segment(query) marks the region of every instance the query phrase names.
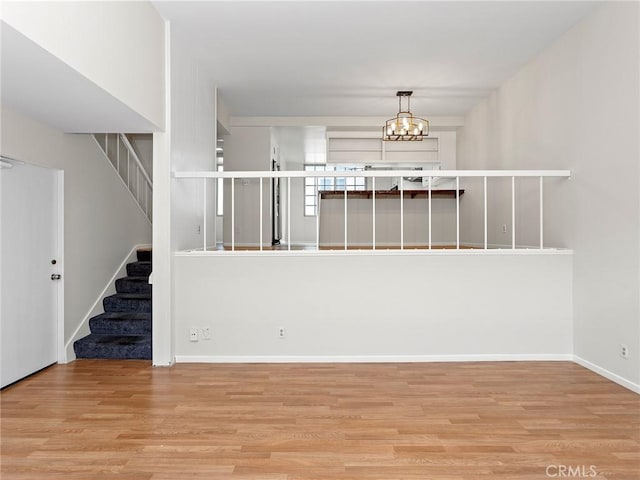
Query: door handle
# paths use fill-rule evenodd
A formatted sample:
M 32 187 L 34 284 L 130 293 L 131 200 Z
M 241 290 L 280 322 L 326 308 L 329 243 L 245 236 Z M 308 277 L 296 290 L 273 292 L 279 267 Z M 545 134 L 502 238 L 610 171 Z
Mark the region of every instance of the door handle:
M 61 275 L 59 274 L 52 274 L 51 276 L 51 280 L 59 280 L 61 279 Z

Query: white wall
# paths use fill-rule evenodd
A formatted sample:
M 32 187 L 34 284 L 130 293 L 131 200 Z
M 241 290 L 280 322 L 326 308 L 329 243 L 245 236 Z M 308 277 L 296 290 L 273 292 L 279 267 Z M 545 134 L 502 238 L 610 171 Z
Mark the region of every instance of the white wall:
M 224 137 L 224 171 L 270 171 L 272 141 L 271 136 L 271 127 L 231 127 L 230 134 Z M 237 245 L 255 246 L 259 245 L 259 179 L 235 179 L 235 236 L 234 240 Z M 269 179 L 263 179 L 263 233 L 262 240 L 266 246 L 271 244 L 270 187 Z M 231 245 L 231 184 L 229 179 L 225 182 L 224 195 L 224 243 Z
M 8 1 L 2 3 L 1 15 L 3 20 L 20 32 L 159 127 L 164 126 L 164 105 L 163 101 L 164 87 L 164 22 L 150 2 L 115 2 L 107 1 L 85 2 L 30 2 Z
M 216 130 L 215 85 L 209 74 L 192 54 L 180 31 L 172 28 L 171 35 L 171 121 L 170 125 L 171 147 L 171 171 L 208 171 L 215 170 L 216 146 Z M 203 248 L 204 223 L 203 200 L 203 180 L 172 180 L 172 231 L 175 250 Z M 207 189 L 209 195 L 207 213 L 207 246 L 215 244 L 215 211 L 213 197 L 213 180 L 208 180 Z
M 640 385 L 640 284 L 638 267 L 640 260 L 639 105 L 639 8 L 636 2 L 612 2 L 600 7 L 523 68 L 468 114 L 458 138 L 458 163 L 461 168 L 572 169 L 572 179 L 545 183 L 545 235 L 548 245 L 571 247 L 575 251 L 573 293 L 575 354 L 603 371 Z M 495 189 L 490 206 L 490 233 L 499 243 L 498 225 L 510 222 L 510 187 Z M 534 198 L 537 187 L 529 186 L 518 200 L 520 207 L 536 219 L 537 207 Z M 464 239 L 478 238 L 481 227 L 471 219 L 482 220 L 480 211 L 463 218 L 468 227 Z M 526 244 L 535 239 L 538 231 L 535 223 L 516 227 L 517 236 Z M 620 343 L 629 345 L 629 359 L 619 356 Z
M 294 254 L 284 256 L 224 256 L 178 255 L 175 259 L 176 291 L 176 361 L 274 361 L 290 359 L 333 360 L 347 358 L 364 360 L 511 359 L 569 358 L 572 351 L 571 320 L 572 257 L 570 253 L 530 255 L 514 254 L 310 255 Z M 188 341 L 189 327 L 212 328 L 213 340 Z M 286 328 L 286 339 L 278 339 L 278 327 Z
M 172 172 L 213 170 L 215 166 L 216 126 L 216 111 L 215 86 L 208 72 L 204 69 L 187 44 L 181 31 L 174 28 L 167 22 L 165 26 L 166 57 L 164 61 L 166 82 L 165 101 L 167 105 L 167 121 L 164 132 L 155 133 L 153 138 L 154 184 L 154 254 L 153 315 L 154 319 L 153 358 L 154 365 L 171 365 L 174 355 L 174 297 L 173 252 L 177 250 L 204 248 L 204 231 L 203 182 L 194 180 L 179 180 L 172 177 Z M 207 246 L 215 244 L 215 205 L 213 195 L 213 181 L 208 180 L 207 215 Z
M 313 158 L 320 153 L 324 160 L 326 152 L 325 127 L 277 127 L 272 129 L 279 145 L 279 154 L 282 170 L 295 171 L 303 171 L 307 153 Z M 316 237 L 316 216 L 304 216 L 304 179 L 291 179 L 291 244 L 315 243 Z M 282 227 L 286 235 L 286 221 Z M 286 211 L 286 203 L 283 203 L 283 211 Z M 282 200 L 286 202 L 286 197 Z
M 33 120 L 3 105 L 1 113 L 1 153 L 21 161 L 64 171 L 64 224 L 65 318 L 65 343 L 69 339 L 131 248 L 138 244 L 149 244 L 151 239 L 151 226 L 116 173 L 91 136 L 65 134 Z
M 457 132 L 453 131 L 439 131 L 431 133 L 431 135 L 438 138 L 439 145 L 438 150 L 439 155 L 438 157 L 442 170 L 455 170 L 457 167 Z

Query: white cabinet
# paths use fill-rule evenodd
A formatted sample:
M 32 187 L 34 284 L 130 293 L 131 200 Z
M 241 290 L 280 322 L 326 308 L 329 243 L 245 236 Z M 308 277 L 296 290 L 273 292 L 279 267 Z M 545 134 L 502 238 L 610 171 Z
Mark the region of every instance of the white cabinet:
M 442 132 L 434 132 L 422 141 L 399 142 L 382 141 L 380 132 L 361 132 L 329 131 L 327 135 L 327 162 L 337 164 L 365 164 L 369 165 L 382 164 L 410 164 L 414 165 L 423 163 L 440 164 L 442 169 L 455 169 L 456 157 L 456 132 L 452 131 Z

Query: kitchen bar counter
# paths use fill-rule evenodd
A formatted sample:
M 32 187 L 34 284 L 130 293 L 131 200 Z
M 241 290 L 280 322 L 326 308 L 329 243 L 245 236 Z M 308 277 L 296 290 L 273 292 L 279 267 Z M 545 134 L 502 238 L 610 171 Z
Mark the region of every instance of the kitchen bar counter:
M 373 205 L 373 191 L 347 191 L 346 210 L 344 191 L 327 191 L 319 193 L 319 248 L 345 248 L 345 224 L 347 229 L 346 240 L 348 248 L 367 248 L 372 246 L 374 237 L 373 233 L 375 217 L 375 244 L 381 248 L 396 248 L 402 244 L 407 247 L 421 247 L 429 244 L 429 224 L 431 223 L 431 245 L 450 244 L 456 242 L 456 196 L 464 195 L 464 189 L 431 189 L 431 220 L 429 216 L 429 190 L 404 190 L 403 202 L 400 202 L 400 190 L 375 190 L 375 216 Z
M 456 189 L 431 189 L 432 198 L 456 198 Z M 373 198 L 373 190 L 358 190 L 356 191 L 347 191 L 347 198 Z M 420 189 L 422 190 L 404 190 L 404 198 L 428 198 L 428 190 Z M 381 198 L 394 198 L 400 196 L 400 190 L 376 190 L 375 193 L 376 199 Z M 320 191 L 320 199 L 337 198 L 344 199 L 344 191 Z M 464 189 L 458 190 L 460 196 L 464 194 Z

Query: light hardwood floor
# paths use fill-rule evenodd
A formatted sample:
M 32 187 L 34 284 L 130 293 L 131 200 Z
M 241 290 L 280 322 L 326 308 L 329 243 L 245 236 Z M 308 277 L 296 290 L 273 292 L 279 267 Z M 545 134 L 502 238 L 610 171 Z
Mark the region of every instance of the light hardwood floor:
M 640 479 L 640 396 L 570 362 L 438 363 L 426 364 L 179 364 L 172 368 L 152 368 L 147 361 L 83 361 L 52 367 L 1 392 L 1 479 L 116 479 L 121 480 L 228 479 L 235 480 L 352 479 L 532 479 L 569 478 L 560 472 L 575 474 L 570 478 L 628 479 Z

